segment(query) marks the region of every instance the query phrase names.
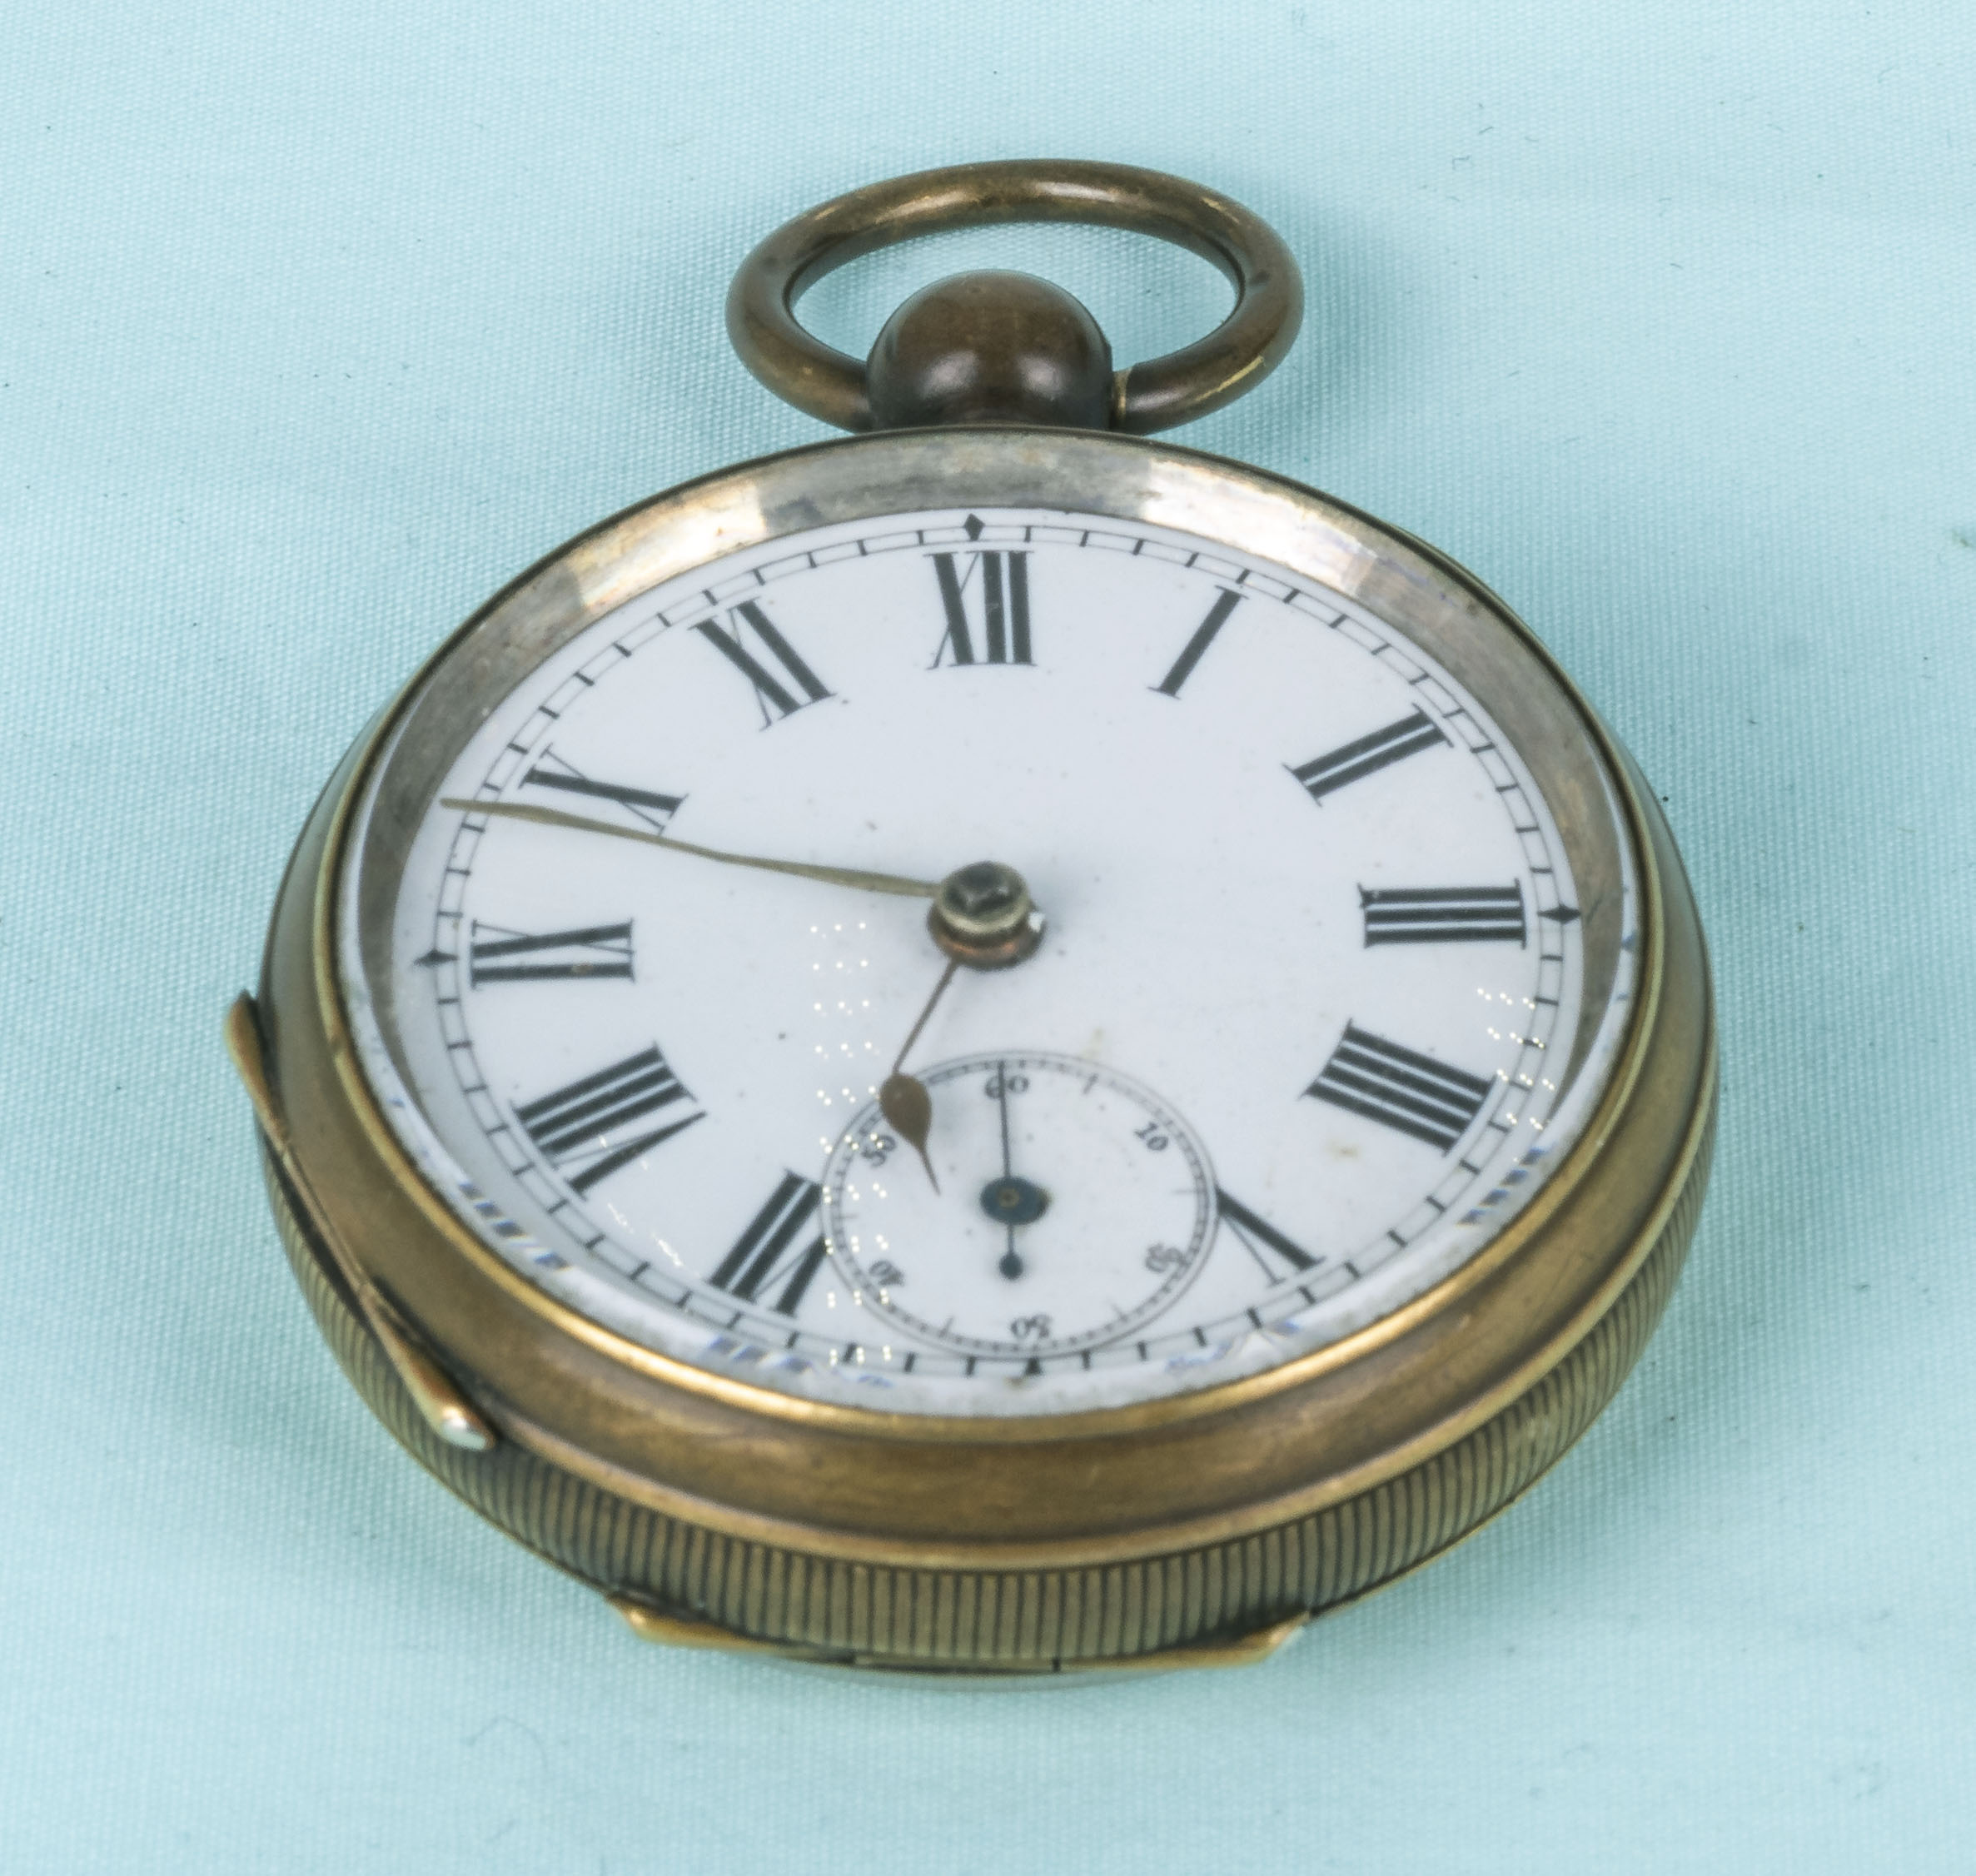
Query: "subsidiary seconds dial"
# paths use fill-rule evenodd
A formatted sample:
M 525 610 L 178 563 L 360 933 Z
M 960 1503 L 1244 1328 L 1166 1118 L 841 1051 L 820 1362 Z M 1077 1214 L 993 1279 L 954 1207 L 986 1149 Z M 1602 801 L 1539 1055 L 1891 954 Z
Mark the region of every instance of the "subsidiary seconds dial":
M 1168 1309 L 1197 1272 L 1214 1218 L 1206 1152 L 1169 1108 L 1122 1076 L 1088 1060 L 1019 1051 L 943 1063 L 922 1075 L 942 1122 L 923 1177 L 875 1103 L 858 1116 L 830 1157 L 824 1182 L 824 1215 L 834 1258 L 856 1299 L 915 1340 L 977 1356 L 1023 1358 L 1041 1373 L 1041 1358 L 1118 1341 Z

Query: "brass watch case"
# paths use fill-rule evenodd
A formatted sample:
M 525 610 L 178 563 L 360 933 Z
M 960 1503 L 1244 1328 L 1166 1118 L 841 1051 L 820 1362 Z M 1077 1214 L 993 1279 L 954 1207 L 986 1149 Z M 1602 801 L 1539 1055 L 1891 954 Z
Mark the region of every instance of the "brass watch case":
M 236 1013 L 234 1042 L 262 1119 L 269 1187 L 287 1251 L 319 1324 L 354 1384 L 413 1456 L 500 1529 L 603 1592 L 647 1635 L 862 1665 L 947 1671 L 1039 1673 L 1246 1659 L 1267 1650 L 1304 1619 L 1388 1582 L 1476 1529 L 1554 1464 L 1615 1392 L 1660 1316 L 1693 1233 L 1705 1182 L 1715 1105 L 1713 1005 L 1700 922 L 1668 828 L 1630 761 L 1526 628 L 1470 575 L 1424 545 L 1317 493 L 1245 465 L 1123 435 L 999 425 L 876 434 L 759 460 L 664 493 L 578 537 L 500 593 L 445 644 L 345 759 L 305 828 L 278 896 L 256 1003 Z M 350 847 L 361 838 L 355 923 L 367 951 L 387 932 L 393 865 L 453 755 L 490 704 L 575 632 L 665 579 L 801 528 L 943 505 L 1065 508 L 1218 538 L 1351 597 L 1438 659 L 1490 711 L 1530 765 L 1559 823 L 1584 903 L 1588 984 L 1616 968 L 1618 880 L 1628 859 L 1639 900 L 1637 976 L 1630 1024 L 1596 1113 L 1536 1197 L 1470 1263 L 1383 1320 L 1274 1370 L 1195 1392 L 1075 1416 L 993 1420 L 890 1414 L 784 1396 L 655 1354 L 573 1314 L 484 1246 L 421 1176 L 391 1131 L 358 1064 L 336 953 Z

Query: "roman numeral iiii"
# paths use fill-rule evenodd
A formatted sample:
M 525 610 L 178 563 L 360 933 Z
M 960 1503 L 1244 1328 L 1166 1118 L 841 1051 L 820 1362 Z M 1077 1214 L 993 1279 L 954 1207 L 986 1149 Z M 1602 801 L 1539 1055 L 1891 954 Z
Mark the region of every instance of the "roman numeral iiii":
M 1476 1117 L 1494 1084 L 1490 1081 L 1372 1034 L 1348 1022 L 1342 1041 L 1305 1094 L 1374 1121 L 1446 1152 L 1451 1149 Z
M 538 1148 L 580 1194 L 704 1117 L 699 1112 L 625 1140 L 621 1136 L 632 1122 L 691 1097 L 654 1046 L 546 1095 L 516 1107 L 515 1117 Z

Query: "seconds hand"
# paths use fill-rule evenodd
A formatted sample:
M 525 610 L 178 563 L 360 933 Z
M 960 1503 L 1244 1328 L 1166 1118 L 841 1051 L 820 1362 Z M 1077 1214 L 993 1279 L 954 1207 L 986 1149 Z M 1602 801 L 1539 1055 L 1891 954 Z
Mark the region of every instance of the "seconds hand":
M 1012 1192 L 1013 1181 L 1008 1099 L 1008 1078 L 1006 1063 L 997 1063 L 996 1085 L 999 1109 L 1004 1192 Z M 1013 1222 L 1007 1223 L 1007 1250 L 998 1266 L 1001 1274 L 1012 1281 L 1023 1276 L 1024 1262 L 1016 1248 L 1016 1224 Z

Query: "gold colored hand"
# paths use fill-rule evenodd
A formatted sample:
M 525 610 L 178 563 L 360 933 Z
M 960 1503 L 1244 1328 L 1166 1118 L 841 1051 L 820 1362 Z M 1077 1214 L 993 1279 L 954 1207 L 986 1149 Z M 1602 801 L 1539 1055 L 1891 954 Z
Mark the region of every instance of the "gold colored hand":
M 559 810 L 518 804 L 441 797 L 440 806 L 469 814 L 510 819 L 544 825 L 595 833 L 657 846 L 729 864 L 791 875 L 880 893 L 933 899 L 940 890 L 938 883 L 914 880 L 888 873 L 746 855 L 696 844 L 652 831 L 634 829 Z
M 902 1072 L 904 1060 L 959 968 L 960 960 L 953 958 L 947 966 L 898 1052 L 891 1072 L 879 1089 L 879 1106 L 885 1120 L 917 1150 L 936 1193 L 940 1190 L 926 1147 L 933 1115 L 930 1092 L 918 1078 Z

